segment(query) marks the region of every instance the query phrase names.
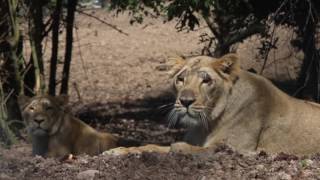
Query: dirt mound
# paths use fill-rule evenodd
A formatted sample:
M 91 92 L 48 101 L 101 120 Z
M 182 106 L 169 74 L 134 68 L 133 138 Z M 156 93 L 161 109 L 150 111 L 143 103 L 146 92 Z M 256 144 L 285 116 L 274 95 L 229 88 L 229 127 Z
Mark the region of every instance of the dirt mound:
M 68 163 L 60 161 L 56 159 L 44 159 L 40 157 L 32 157 L 28 155 L 23 151 L 15 149 L 10 151 L 6 150 L 0 151 L 0 179 L 120 179 L 160 179 L 199 179 L 203 180 L 208 179 L 315 179 L 319 178 L 320 155 L 309 158 L 300 159 L 292 155 L 280 154 L 277 156 L 270 156 L 263 152 L 249 155 L 243 155 L 239 154 L 228 147 L 222 146 L 216 150 L 199 154 L 191 155 L 187 155 L 171 153 L 167 154 L 145 153 L 139 155 L 135 154 L 120 156 L 101 155 L 92 157 L 86 156 L 79 156 L 74 160 Z

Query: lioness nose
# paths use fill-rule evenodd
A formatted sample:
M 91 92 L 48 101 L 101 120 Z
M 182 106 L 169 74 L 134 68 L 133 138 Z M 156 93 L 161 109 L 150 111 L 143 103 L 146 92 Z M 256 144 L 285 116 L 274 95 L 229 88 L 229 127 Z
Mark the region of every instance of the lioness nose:
M 38 117 L 34 119 L 35 122 L 39 124 L 41 124 L 44 120 L 44 118 Z
M 182 105 L 186 107 L 190 106 L 194 101 L 195 103 L 195 96 L 193 92 L 194 91 L 188 90 L 183 90 L 181 93 L 181 94 L 179 98 L 180 101 Z

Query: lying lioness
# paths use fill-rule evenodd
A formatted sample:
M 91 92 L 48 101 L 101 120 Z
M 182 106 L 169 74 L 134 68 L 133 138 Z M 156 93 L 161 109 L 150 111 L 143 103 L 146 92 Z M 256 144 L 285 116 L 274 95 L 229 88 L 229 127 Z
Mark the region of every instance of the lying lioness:
M 241 152 L 263 150 L 272 153 L 284 152 L 299 155 L 305 155 L 313 153 L 320 152 L 320 107 L 318 104 L 294 98 L 287 95 L 274 86 L 270 81 L 263 77 L 240 69 L 239 58 L 233 54 L 229 54 L 218 59 L 210 57 L 204 56 L 193 57 L 189 59 L 175 58 L 176 62 L 172 70 L 176 92 L 176 99 L 174 107 L 169 115 L 169 125 L 174 126 L 178 124 L 185 125 L 190 128 L 184 139 L 190 145 L 181 143 L 173 144 L 171 149 L 177 151 L 193 152 L 208 148 L 214 148 L 219 144 L 224 143 Z
M 97 131 L 73 116 L 70 112 L 66 110 L 65 106 L 67 102 L 67 97 L 65 96 L 54 97 L 46 95 L 38 96 L 31 98 L 24 96 L 19 97 L 19 103 L 22 111 L 22 115 L 26 123 L 29 135 L 30 135 L 33 146 L 33 154 L 54 157 L 59 157 L 71 154 L 84 154 L 95 155 L 101 153 L 106 150 L 117 147 L 120 139 L 108 133 L 101 133 Z

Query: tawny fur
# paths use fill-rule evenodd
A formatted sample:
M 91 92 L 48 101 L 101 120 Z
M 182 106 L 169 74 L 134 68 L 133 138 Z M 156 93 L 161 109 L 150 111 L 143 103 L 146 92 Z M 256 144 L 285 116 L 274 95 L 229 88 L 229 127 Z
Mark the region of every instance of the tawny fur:
M 188 89 L 195 93 L 196 99 L 194 103 L 187 108 L 191 111 L 193 107 L 211 107 L 205 113 L 208 118 L 209 129 L 207 131 L 196 123 L 201 120 L 196 117 L 185 118 L 178 121 L 195 121 L 184 139 L 191 144 L 201 146 L 207 148 L 213 148 L 222 143 L 225 143 L 230 146 L 241 152 L 263 150 L 272 153 L 284 152 L 299 155 L 305 155 L 320 152 L 320 107 L 318 104 L 294 98 L 289 96 L 273 85 L 270 81 L 263 77 L 240 69 L 239 60 L 236 55 L 230 54 L 218 59 L 204 56 L 196 57 L 186 60 L 184 65 L 181 69 L 175 76 L 175 87 L 177 91 L 177 96 L 176 107 L 183 109 L 179 100 L 182 90 Z M 198 75 L 198 71 L 204 71 L 208 73 L 214 82 L 213 86 L 204 85 Z M 188 72 L 183 84 L 176 83 L 177 78 L 181 72 L 187 70 Z M 229 68 L 227 72 L 225 68 Z

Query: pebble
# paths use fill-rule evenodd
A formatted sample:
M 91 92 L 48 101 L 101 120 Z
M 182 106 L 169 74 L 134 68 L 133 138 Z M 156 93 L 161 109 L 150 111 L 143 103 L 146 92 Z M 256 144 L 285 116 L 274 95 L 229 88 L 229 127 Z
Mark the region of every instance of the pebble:
M 99 173 L 99 171 L 97 170 L 88 170 L 78 173 L 77 178 L 77 179 L 82 180 L 93 180 L 95 176 L 95 174 Z
M 260 165 L 256 165 L 256 169 L 259 170 L 263 170 L 264 169 L 264 165 L 262 164 L 258 164 Z
M 0 179 L 3 180 L 8 180 L 15 179 L 11 177 L 6 174 L 2 173 L 0 173 Z
M 312 160 L 308 159 L 306 161 L 305 159 L 306 166 L 309 166 L 307 167 L 312 166 L 313 162 Z
M 291 180 L 292 179 L 291 175 L 288 174 L 284 172 L 279 172 L 278 177 L 280 178 L 278 179 L 285 180 Z

